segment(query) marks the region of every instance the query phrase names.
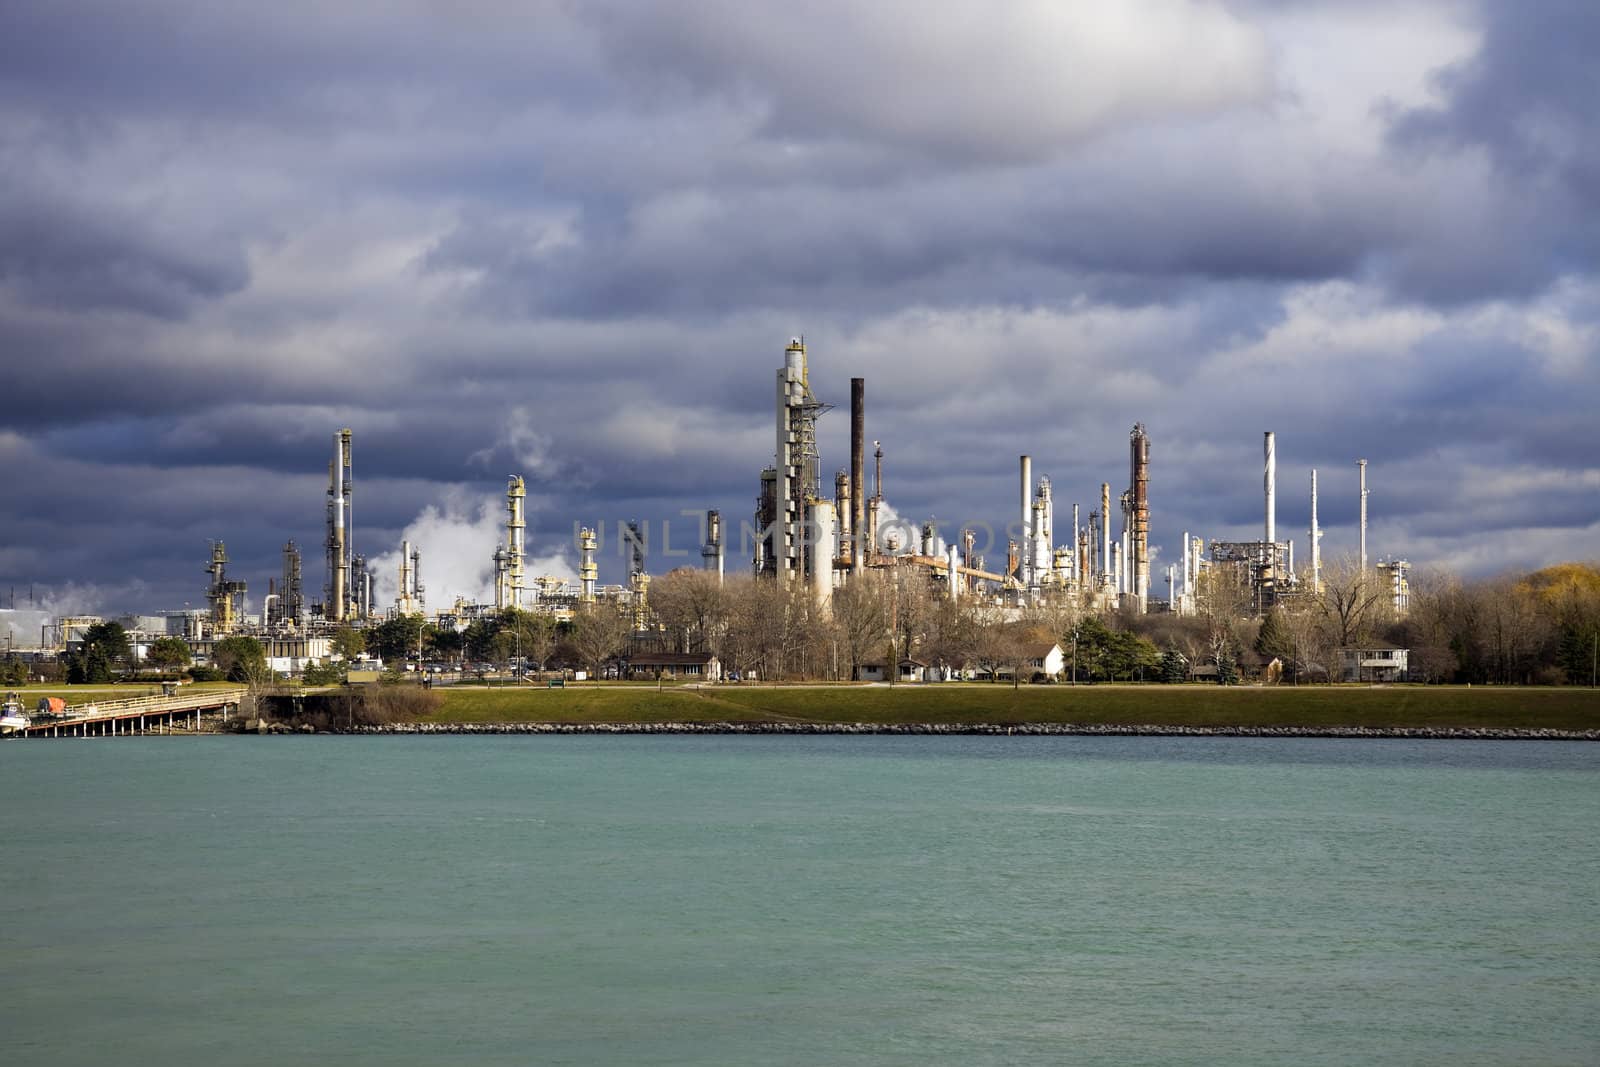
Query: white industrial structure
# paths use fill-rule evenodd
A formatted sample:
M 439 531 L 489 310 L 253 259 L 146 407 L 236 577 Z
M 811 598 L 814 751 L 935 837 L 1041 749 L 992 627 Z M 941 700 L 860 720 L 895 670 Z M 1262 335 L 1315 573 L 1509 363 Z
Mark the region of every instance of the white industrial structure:
M 495 605 L 498 610 L 523 607 L 525 583 L 524 565 L 525 555 L 525 506 L 526 490 L 523 477 L 511 476 L 508 483 L 507 504 L 506 544 L 496 549 L 494 556 L 495 592 Z
M 328 580 L 323 615 L 331 621 L 342 621 L 353 616 L 350 589 L 353 484 L 352 467 L 352 431 L 346 427 L 333 434 L 333 457 L 329 466 L 327 558 Z

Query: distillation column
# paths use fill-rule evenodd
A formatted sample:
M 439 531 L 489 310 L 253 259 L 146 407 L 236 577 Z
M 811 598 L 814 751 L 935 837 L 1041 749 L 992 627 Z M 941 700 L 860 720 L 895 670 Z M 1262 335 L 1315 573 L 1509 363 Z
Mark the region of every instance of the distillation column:
M 505 561 L 508 606 L 521 609 L 524 583 L 525 535 L 525 484 L 522 476 L 510 476 L 507 493 L 507 549 Z
M 1053 511 L 1052 488 L 1048 477 L 1040 476 L 1032 507 L 1032 532 L 1033 562 L 1032 573 L 1033 587 L 1037 590 L 1050 580 L 1052 574 L 1053 530 Z
M 301 555 L 294 541 L 290 540 L 283 547 L 283 567 L 281 585 L 279 590 L 280 598 L 279 618 L 290 622 L 296 627 L 300 626 L 304 612 L 304 602 L 302 584 L 302 564 Z
M 1149 474 L 1149 440 L 1142 423 L 1136 423 L 1130 434 L 1130 457 L 1132 498 L 1132 516 L 1133 592 L 1138 612 L 1145 613 L 1148 606 L 1149 584 L 1149 505 L 1148 496 Z
M 786 579 L 802 575 L 805 567 L 805 525 L 807 504 L 821 495 L 818 455 L 815 432 L 816 417 L 826 408 L 817 402 L 809 387 L 807 355 L 804 343 L 795 337 L 786 349 L 784 366 L 777 371 L 776 420 L 776 505 L 778 526 L 774 536 L 774 553 L 778 577 Z
M 869 558 L 877 555 L 878 547 L 880 511 L 883 500 L 883 452 L 880 441 L 875 441 L 875 465 L 874 494 L 868 505 L 867 537 L 866 546 Z
M 580 570 L 580 602 L 585 605 L 594 603 L 597 579 L 597 537 L 594 529 L 582 527 L 579 532 Z
M 810 506 L 810 554 L 813 562 L 810 577 L 814 602 L 819 611 L 825 614 L 831 609 L 833 564 L 836 553 L 836 518 L 834 506 L 827 501 L 817 500 Z
M 423 611 L 425 606 L 424 585 L 420 578 L 420 550 L 417 546 L 411 549 L 411 565 L 410 569 L 411 585 L 411 595 L 415 605 L 414 611 L 419 613 Z
M 702 551 L 703 566 L 705 570 L 715 573 L 719 586 L 724 580 L 724 558 L 723 533 L 719 510 L 713 509 L 706 513 L 706 541 Z

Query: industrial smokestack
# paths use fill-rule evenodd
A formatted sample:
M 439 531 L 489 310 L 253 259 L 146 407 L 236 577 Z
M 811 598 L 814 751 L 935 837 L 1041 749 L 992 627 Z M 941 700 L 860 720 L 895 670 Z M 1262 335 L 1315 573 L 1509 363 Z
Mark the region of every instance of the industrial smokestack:
M 1074 559 L 1075 566 L 1075 578 L 1080 580 L 1083 573 L 1082 547 L 1081 542 L 1080 509 L 1078 503 L 1073 503 L 1073 534 L 1072 543 L 1073 551 L 1079 557 Z
M 1359 559 L 1360 573 L 1364 578 L 1367 568 L 1368 557 L 1367 544 L 1368 512 L 1368 492 L 1366 484 L 1367 459 L 1358 459 L 1360 494 L 1359 536 Z
M 1111 554 L 1110 487 L 1109 483 L 1102 483 L 1100 518 L 1101 547 L 1100 564 L 1103 570 L 1102 582 L 1107 583 L 1114 583 L 1115 575 L 1111 566 Z
M 1185 614 L 1189 611 L 1187 602 L 1192 591 L 1191 556 L 1189 531 L 1185 530 L 1183 536 L 1182 584 L 1175 600 L 1175 610 L 1180 614 Z
M 1025 589 L 1031 585 L 1032 556 L 1031 517 L 1031 457 L 1027 455 L 1020 455 L 1020 516 L 1021 538 L 1019 547 L 1020 553 L 1020 562 L 1018 577 Z
M 1311 502 L 1309 535 L 1311 556 L 1311 587 L 1313 595 L 1320 593 L 1320 550 L 1319 545 L 1321 534 L 1318 517 L 1317 471 L 1314 467 L 1310 473 Z
M 325 617 L 334 621 L 341 621 L 348 617 L 351 528 L 350 520 L 352 489 L 351 466 L 351 430 L 343 429 L 333 434 L 333 457 L 329 468 L 327 552 L 328 583 L 327 588 L 327 603 L 324 608 Z
M 850 478 L 852 515 L 849 522 L 851 533 L 851 563 L 853 574 L 863 574 L 867 556 L 864 538 L 867 528 L 867 495 L 865 491 L 864 414 L 864 378 L 851 378 L 851 455 Z
M 1264 540 L 1268 546 L 1275 545 L 1275 487 L 1276 477 L 1275 434 L 1268 430 L 1264 435 L 1264 463 L 1265 527 Z M 1275 560 L 1275 552 L 1269 548 L 1269 560 Z

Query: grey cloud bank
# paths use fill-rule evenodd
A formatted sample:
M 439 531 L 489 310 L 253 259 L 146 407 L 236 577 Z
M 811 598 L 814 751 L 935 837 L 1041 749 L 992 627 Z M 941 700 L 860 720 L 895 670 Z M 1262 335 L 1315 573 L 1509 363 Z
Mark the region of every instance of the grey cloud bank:
M 1319 467 L 1328 554 L 1354 546 L 1354 458 L 1371 459 L 1373 551 L 1482 573 L 1600 554 L 1600 374 L 1600 145 L 1594 112 L 1600 13 L 1591 5 L 1201 3 L 880 5 L 420 3 L 395 5 L 7 4 L 0 11 L 0 332 L 8 401 L 0 442 L 9 491 L 0 514 L 0 585 L 104 590 L 104 608 L 173 607 L 200 600 L 207 539 L 226 538 L 237 573 L 263 588 L 286 538 L 304 545 L 316 587 L 328 434 L 355 430 L 357 550 L 382 558 L 410 526 L 445 591 L 471 592 L 493 543 L 453 571 L 441 556 L 468 552 L 511 472 L 528 476 L 533 555 L 566 550 L 573 521 L 674 520 L 683 507 L 747 515 L 770 450 L 771 375 L 789 335 L 806 334 L 820 396 L 843 403 L 852 375 L 868 378 L 869 436 L 886 442 L 888 496 L 901 516 L 1008 520 L 1019 452 L 1054 480 L 1059 509 L 1126 478 L 1126 429 L 1143 420 L 1153 438 L 1152 539 L 1170 558 L 1182 529 L 1217 539 L 1247 535 L 1259 522 L 1259 432 L 1278 431 L 1281 529 L 1304 527 L 1304 474 Z M 822 420 L 824 469 L 844 465 L 845 419 Z

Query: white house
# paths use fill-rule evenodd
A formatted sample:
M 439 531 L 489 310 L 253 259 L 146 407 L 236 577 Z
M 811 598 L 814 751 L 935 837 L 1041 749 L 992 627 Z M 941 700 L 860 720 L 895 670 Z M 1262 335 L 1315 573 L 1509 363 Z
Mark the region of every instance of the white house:
M 1041 675 L 1053 680 L 1059 677 L 1066 668 L 1065 654 L 1060 644 L 1056 642 L 1039 642 L 1025 650 L 1029 664 L 1032 668 L 1030 681 Z
M 920 682 L 939 679 L 932 678 L 933 670 L 927 663 L 907 657 L 899 660 L 897 678 L 900 682 Z M 863 681 L 881 682 L 888 680 L 887 664 L 880 662 L 861 663 L 858 671 L 859 679 Z
M 1369 648 L 1340 648 L 1341 666 L 1341 680 L 1348 682 L 1392 682 L 1405 680 L 1408 672 L 1408 649 L 1385 646 Z

